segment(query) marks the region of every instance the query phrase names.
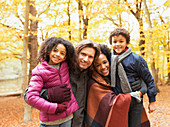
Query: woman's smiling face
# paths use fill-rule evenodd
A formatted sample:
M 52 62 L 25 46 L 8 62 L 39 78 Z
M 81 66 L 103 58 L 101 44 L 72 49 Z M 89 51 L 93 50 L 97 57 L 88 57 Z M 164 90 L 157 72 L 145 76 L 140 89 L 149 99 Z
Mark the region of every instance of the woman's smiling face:
M 101 53 L 98 58 L 98 59 L 95 60 L 94 65 L 95 68 L 98 73 L 104 76 L 108 76 L 109 74 L 110 67 L 109 62 L 107 58 L 104 54 Z

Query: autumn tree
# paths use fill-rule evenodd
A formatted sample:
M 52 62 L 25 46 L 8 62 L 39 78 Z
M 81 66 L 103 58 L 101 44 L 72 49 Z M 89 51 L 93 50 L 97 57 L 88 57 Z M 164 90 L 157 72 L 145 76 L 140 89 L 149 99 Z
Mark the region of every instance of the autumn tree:
M 23 91 L 25 90 L 28 84 L 27 83 L 28 79 L 27 81 L 27 56 L 28 40 L 28 34 L 29 18 L 29 12 L 30 6 L 29 8 L 30 1 L 28 0 L 26 0 L 25 9 L 25 15 L 24 30 L 24 34 L 23 49 L 23 58 L 22 62 L 23 80 L 22 87 L 23 85 Z M 31 118 L 31 107 L 25 102 L 24 116 L 24 120 L 22 121 L 26 122 L 30 120 Z
M 127 10 L 123 9 L 123 5 L 120 0 L 116 1 L 116 0 L 112 1 L 111 0 L 108 4 L 107 2 L 106 8 L 103 8 L 103 12 L 107 11 L 105 10 L 107 9 L 110 11 L 106 13 L 104 13 L 104 15 L 103 16 L 105 20 L 108 20 L 112 22 L 114 26 L 115 25 L 116 27 L 120 27 L 125 26 L 121 23 L 123 23 L 121 16 L 123 11 L 127 12 L 125 11 Z
M 1 9 L 0 12 L 0 24 L 1 28 L 0 29 L 1 33 L 0 45 L 1 43 L 0 50 L 1 56 L 0 61 L 1 63 L 7 60 L 15 59 L 20 60 L 22 59 L 22 35 L 23 31 L 22 27 L 23 23 L 22 19 L 20 16 L 19 11 L 18 13 L 19 6 L 24 4 L 24 2 L 12 1 L 7 2 L 5 1 L 1 1 L 0 4 Z M 10 19 L 13 18 L 13 20 Z M 1 52 L 2 51 L 4 52 Z
M 161 15 L 159 11 L 158 12 L 159 16 L 159 20 L 160 18 L 162 25 L 163 23 L 162 28 L 165 32 L 164 32 L 165 34 L 161 40 L 160 38 L 160 41 L 163 46 L 165 50 L 167 62 L 168 77 L 166 84 L 170 84 L 170 51 L 169 53 L 170 49 L 170 29 L 169 31 L 170 25 L 169 26 L 170 22 L 170 21 L 168 17 L 165 17 L 165 18 Z M 167 0 L 164 4 L 165 8 L 164 10 L 167 10 L 169 7 L 170 1 Z M 167 18 L 167 22 L 166 20 Z
M 69 36 L 69 40 L 71 40 L 71 32 L 70 28 L 71 24 L 71 20 L 70 7 L 70 0 L 68 0 L 67 5 L 68 5 L 67 8 L 68 21 L 69 31 L 68 29 Z
M 153 47 L 152 32 L 150 31 L 149 39 L 149 43 L 151 43 L 150 51 L 149 51 L 151 58 L 150 56 L 151 62 L 151 67 L 152 73 L 156 87 L 156 88 L 159 93 L 159 90 L 157 86 L 158 78 L 158 76 L 155 65 L 155 59 L 153 53 L 154 50 Z M 146 0 L 144 0 L 145 12 L 147 17 L 147 21 L 149 26 L 149 30 L 153 29 L 152 28 L 152 24 L 150 16 L 150 13 L 147 5 Z
M 134 16 L 137 20 L 139 24 L 139 28 L 140 32 L 139 30 L 140 35 L 140 39 L 139 44 L 142 57 L 143 56 L 145 55 L 145 34 L 143 28 L 143 21 L 142 17 L 143 19 L 142 10 L 142 6 L 143 0 L 134 0 L 134 3 L 131 3 L 127 1 L 129 0 L 125 0 L 126 4 L 130 11 Z
M 36 66 L 38 64 L 37 55 L 38 48 L 37 35 L 38 29 L 37 31 L 38 25 L 38 20 L 36 18 L 37 12 L 35 6 L 35 2 L 34 0 L 30 0 L 30 12 L 29 12 L 31 17 L 30 22 L 29 38 L 29 42 L 28 46 L 30 55 L 29 61 L 30 65 L 29 76 L 29 81 L 32 75 L 32 71 Z

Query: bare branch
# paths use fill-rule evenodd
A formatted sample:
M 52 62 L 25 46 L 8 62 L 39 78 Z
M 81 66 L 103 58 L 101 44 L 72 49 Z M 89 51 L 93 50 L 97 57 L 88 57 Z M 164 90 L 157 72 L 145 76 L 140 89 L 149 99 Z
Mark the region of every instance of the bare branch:
M 19 19 L 23 26 L 24 26 L 24 23 L 19 16 L 18 11 L 17 14 L 15 16 Z
M 136 17 L 136 13 L 133 11 L 129 5 L 128 1 L 126 0 L 124 0 L 126 3 L 132 14 Z
M 18 30 L 23 31 L 23 30 L 16 28 L 14 28 L 8 25 L 4 24 L 0 22 L 0 24 L 4 27 L 11 28 L 13 30 Z
M 162 23 L 166 23 L 165 22 L 162 17 L 159 11 L 158 10 L 159 17 Z
M 106 19 L 112 21 L 113 24 L 117 26 L 120 26 L 116 23 L 115 22 L 112 18 L 108 17 L 105 15 L 104 15 Z
M 39 13 L 38 16 L 38 17 L 42 14 L 47 10 L 48 10 L 49 6 L 50 8 L 51 3 L 49 3 L 49 4 L 46 8 L 46 9 Z

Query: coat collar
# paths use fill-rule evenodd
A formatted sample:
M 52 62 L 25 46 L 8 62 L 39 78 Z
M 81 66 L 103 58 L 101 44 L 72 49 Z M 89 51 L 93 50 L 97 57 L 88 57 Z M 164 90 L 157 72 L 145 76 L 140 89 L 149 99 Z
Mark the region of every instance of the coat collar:
M 92 78 L 101 84 L 106 86 L 110 86 L 110 83 L 108 83 L 104 80 L 102 76 L 100 75 L 95 71 L 93 71 Z

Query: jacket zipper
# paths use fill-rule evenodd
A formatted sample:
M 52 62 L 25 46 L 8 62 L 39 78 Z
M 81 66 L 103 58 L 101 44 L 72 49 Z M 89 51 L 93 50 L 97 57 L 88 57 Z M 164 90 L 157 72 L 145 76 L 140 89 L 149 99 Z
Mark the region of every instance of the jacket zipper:
M 59 75 L 61 83 L 62 84 L 63 84 L 60 72 L 60 70 L 57 71 L 59 71 Z M 66 117 L 67 115 L 67 111 L 65 111 Z

